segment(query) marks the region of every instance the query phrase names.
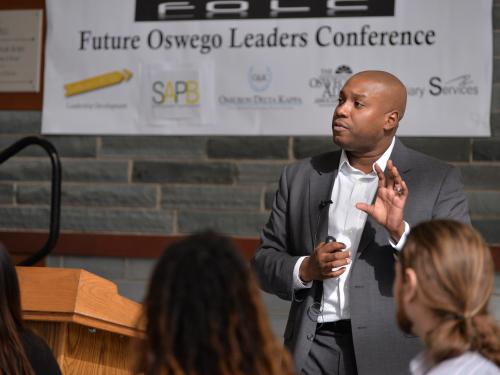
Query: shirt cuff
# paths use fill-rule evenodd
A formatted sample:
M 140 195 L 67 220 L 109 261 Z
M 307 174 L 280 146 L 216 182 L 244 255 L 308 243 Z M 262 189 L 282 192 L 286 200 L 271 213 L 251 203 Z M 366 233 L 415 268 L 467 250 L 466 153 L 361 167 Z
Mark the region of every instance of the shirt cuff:
M 299 274 L 300 267 L 303 261 L 306 257 L 307 256 L 301 256 L 297 261 L 294 267 L 293 272 L 293 282 L 294 290 L 309 288 L 312 286 L 312 281 L 306 283 L 301 280 Z
M 397 244 L 395 244 L 391 238 L 389 238 L 389 242 L 392 247 L 397 251 L 401 251 L 405 244 L 408 236 L 410 232 L 410 228 L 409 224 L 405 221 L 404 222 L 404 226 L 405 226 L 403 235 L 401 237 Z

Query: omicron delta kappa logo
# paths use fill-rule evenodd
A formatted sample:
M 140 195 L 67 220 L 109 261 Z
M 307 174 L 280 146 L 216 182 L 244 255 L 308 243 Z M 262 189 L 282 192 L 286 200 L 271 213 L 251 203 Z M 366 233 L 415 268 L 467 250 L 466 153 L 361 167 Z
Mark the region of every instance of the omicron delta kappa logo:
M 317 105 L 330 107 L 336 105 L 340 89 L 341 89 L 347 80 L 352 74 L 352 69 L 346 65 L 341 65 L 334 70 L 330 68 L 328 69 L 321 69 L 319 76 L 314 77 L 309 80 L 309 87 L 320 91 L 320 94 L 314 101 Z
M 248 82 L 251 88 L 255 92 L 262 92 L 266 91 L 269 87 L 272 81 L 272 72 L 270 66 L 251 66 L 248 71 L 247 78 L 248 78 Z

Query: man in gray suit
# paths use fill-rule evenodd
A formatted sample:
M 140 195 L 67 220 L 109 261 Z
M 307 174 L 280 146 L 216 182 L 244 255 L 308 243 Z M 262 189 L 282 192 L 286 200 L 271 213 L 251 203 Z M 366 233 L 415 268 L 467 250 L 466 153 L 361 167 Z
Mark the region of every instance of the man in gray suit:
M 352 76 L 343 86 L 333 117 L 333 140 L 342 150 L 316 156 L 286 167 L 282 175 L 269 220 L 262 232 L 260 246 L 252 261 L 262 288 L 292 302 L 285 333 L 285 344 L 291 351 L 299 374 L 335 374 L 386 375 L 407 373 L 409 360 L 421 349 L 418 340 L 399 331 L 395 322 L 392 289 L 394 274 L 394 252 L 401 249 L 412 225 L 434 218 L 451 218 L 469 223 L 468 208 L 459 172 L 452 166 L 407 148 L 394 136 L 406 107 L 406 88 L 396 77 L 386 72 L 366 71 Z

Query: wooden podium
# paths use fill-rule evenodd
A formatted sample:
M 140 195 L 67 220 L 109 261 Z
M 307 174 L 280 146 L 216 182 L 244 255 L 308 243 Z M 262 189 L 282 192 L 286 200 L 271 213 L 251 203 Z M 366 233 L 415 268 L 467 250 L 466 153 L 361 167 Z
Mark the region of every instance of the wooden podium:
M 142 331 L 136 327 L 141 311 L 139 304 L 119 295 L 115 283 L 80 269 L 72 269 L 37 267 L 16 267 L 20 284 L 23 315 L 27 325 L 46 340 L 53 352 L 64 375 L 82 374 L 103 375 L 115 375 L 130 374 L 133 363 L 132 348 L 132 337 L 141 337 Z

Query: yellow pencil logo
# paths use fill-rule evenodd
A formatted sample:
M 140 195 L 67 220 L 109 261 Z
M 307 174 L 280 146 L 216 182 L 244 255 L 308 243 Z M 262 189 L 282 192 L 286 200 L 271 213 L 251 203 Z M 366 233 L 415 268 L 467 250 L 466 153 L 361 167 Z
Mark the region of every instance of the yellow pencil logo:
M 65 91 L 66 89 L 65 96 L 67 97 L 91 91 L 95 90 L 120 83 L 123 81 L 127 81 L 134 75 L 129 70 L 125 69 L 119 71 L 115 71 L 92 77 L 64 85 Z

